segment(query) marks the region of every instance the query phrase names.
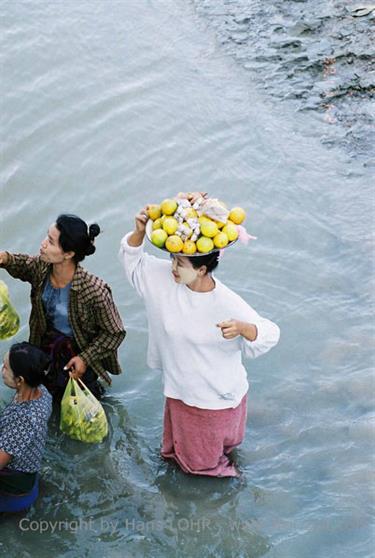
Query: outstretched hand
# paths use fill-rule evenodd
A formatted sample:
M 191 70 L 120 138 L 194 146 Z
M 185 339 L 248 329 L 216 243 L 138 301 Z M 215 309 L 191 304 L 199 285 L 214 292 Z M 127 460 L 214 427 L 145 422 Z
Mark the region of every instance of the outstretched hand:
M 0 252 L 0 265 L 6 265 L 8 261 L 8 256 L 7 252 Z

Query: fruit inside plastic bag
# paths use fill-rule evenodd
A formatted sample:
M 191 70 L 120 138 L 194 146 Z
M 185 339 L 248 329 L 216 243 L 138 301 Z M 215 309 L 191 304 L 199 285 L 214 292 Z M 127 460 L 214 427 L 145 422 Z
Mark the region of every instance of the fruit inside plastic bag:
M 88 443 L 100 443 L 106 436 L 108 432 L 108 425 L 105 412 L 101 404 L 94 396 L 81 380 L 76 381 L 72 378 L 70 378 L 66 387 L 61 403 L 60 429 L 71 438 Z
M 9 338 L 13 336 L 18 332 L 20 324 L 20 320 L 18 315 L 11 303 L 9 298 L 9 294 L 7 286 L 1 279 L 0 281 L 0 340 L 4 340 Z

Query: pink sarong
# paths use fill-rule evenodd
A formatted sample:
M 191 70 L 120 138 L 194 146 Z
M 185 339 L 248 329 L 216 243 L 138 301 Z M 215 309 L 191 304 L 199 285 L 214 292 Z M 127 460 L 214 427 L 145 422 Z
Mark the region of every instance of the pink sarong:
M 247 410 L 247 395 L 245 395 L 239 405 L 235 408 L 230 408 L 219 410 L 208 410 L 186 405 L 182 401 L 167 397 L 165 402 L 163 439 L 161 453 L 162 457 L 174 459 L 184 472 L 197 475 L 203 475 L 219 477 L 239 477 L 239 471 L 227 456 L 243 440 L 245 431 Z

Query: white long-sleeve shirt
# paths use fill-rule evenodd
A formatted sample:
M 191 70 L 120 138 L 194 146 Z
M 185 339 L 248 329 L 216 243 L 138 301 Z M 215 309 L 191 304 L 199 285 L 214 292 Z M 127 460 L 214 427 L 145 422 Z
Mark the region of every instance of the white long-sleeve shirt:
M 148 317 L 149 337 L 147 363 L 151 368 L 162 369 L 164 377 L 164 396 L 182 400 L 185 404 L 205 409 L 223 409 L 237 406 L 249 389 L 246 370 L 242 363 L 242 352 L 246 357 L 255 358 L 271 349 L 279 340 L 279 327 L 269 320 L 262 317 L 238 295 L 228 288 L 215 277 L 215 288 L 208 292 L 199 292 L 193 291 L 183 284 L 176 283 L 173 277 L 170 261 L 154 257 L 144 252 L 143 246 L 131 247 L 127 241 L 130 232 L 121 241 L 120 255 L 128 280 L 144 300 Z M 240 336 L 230 340 L 223 338 L 221 330 L 216 324 L 227 319 L 241 320 L 256 325 L 258 332 L 256 340 L 251 342 Z

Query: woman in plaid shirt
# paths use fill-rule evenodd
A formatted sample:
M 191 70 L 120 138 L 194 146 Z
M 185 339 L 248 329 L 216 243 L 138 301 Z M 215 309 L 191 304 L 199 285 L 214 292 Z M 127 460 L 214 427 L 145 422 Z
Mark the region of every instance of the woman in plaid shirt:
M 88 225 L 77 216 L 63 214 L 49 227 L 47 237 L 42 241 L 39 256 L 32 256 L 7 252 L 0 252 L 0 264 L 11 276 L 31 283 L 30 343 L 39 346 L 52 357 L 53 364 L 46 380 L 46 385 L 53 395 L 61 398 L 70 372 L 72 377 L 82 379 L 95 395 L 100 397 L 103 389 L 97 380 L 100 376 L 107 384 L 112 384 L 108 372 L 118 375 L 121 371 L 116 352 L 126 333 L 109 287 L 105 282 L 84 269 L 80 264 L 84 257 L 95 252 L 94 240 L 101 230 L 97 224 Z

